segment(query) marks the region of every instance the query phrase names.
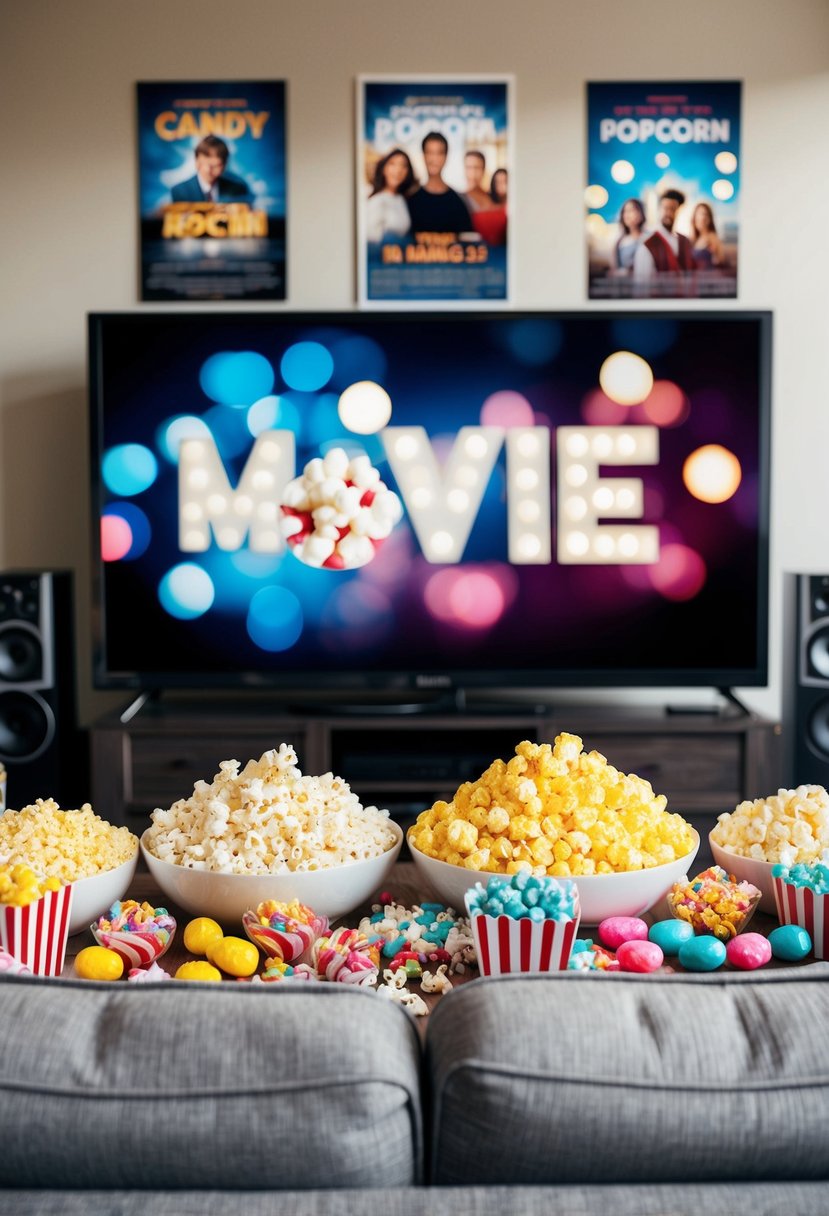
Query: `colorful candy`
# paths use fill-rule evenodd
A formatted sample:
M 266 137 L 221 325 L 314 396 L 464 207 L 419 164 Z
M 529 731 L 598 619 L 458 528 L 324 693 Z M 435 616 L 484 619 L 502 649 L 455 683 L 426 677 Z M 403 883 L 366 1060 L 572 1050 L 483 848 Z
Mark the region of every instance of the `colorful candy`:
M 160 982 L 169 980 L 172 977 L 158 963 L 154 961 L 146 968 L 132 968 L 129 972 L 127 978 L 129 982 Z
M 680 947 L 678 958 L 681 966 L 687 970 L 705 972 L 716 970 L 725 962 L 727 954 L 725 944 L 715 936 L 703 935 L 696 935 Z
M 206 955 L 210 946 L 220 940 L 223 936 L 223 931 L 220 925 L 211 918 L 203 916 L 190 921 L 185 928 L 183 938 L 185 947 L 190 953 L 198 955 Z
M 331 981 L 365 986 L 375 984 L 379 973 L 376 948 L 362 932 L 341 927 L 328 937 L 323 937 L 314 943 L 312 950 L 313 964 L 319 978 Z
M 114 951 L 99 945 L 85 947 L 75 956 L 74 967 L 76 972 L 81 978 L 100 981 L 116 981 L 122 977 L 124 970 L 124 963 L 120 955 Z
M 645 921 L 636 917 L 614 916 L 605 919 L 598 926 L 598 935 L 603 945 L 612 950 L 617 950 L 623 943 L 631 941 L 645 941 L 648 937 L 648 926 Z
M 772 876 L 781 879 L 786 883 L 797 888 L 807 888 L 819 895 L 829 894 L 829 859 L 824 858 L 811 864 L 801 863 L 789 866 L 780 863 L 772 867 Z
M 133 900 L 125 900 L 116 902 L 91 928 L 96 941 L 102 946 L 114 950 L 122 959 L 126 967 L 136 968 L 145 966 L 161 957 L 170 945 L 176 928 L 176 920 L 162 907 L 156 908 L 146 902 L 140 904 Z
M 726 948 L 728 962 L 733 966 L 743 970 L 752 970 L 763 966 L 770 961 L 772 954 L 772 948 L 767 938 L 757 933 L 744 933 L 730 940 Z
M 778 927 L 771 932 L 768 939 L 773 957 L 785 961 L 799 961 L 805 958 L 812 949 L 812 940 L 808 930 L 796 924 L 786 924 Z
M 308 907 L 295 899 L 288 904 L 272 900 L 260 903 L 254 912 L 246 912 L 242 918 L 243 927 L 250 938 L 266 955 L 283 958 L 287 963 L 293 963 L 308 951 L 314 940 L 326 934 L 329 926 L 328 918 L 318 916 Z
M 653 923 L 648 932 L 648 939 L 658 945 L 665 955 L 677 956 L 681 947 L 686 941 L 694 937 L 694 930 L 691 924 L 683 920 L 664 920 Z
M 619 966 L 622 971 L 638 973 L 649 973 L 657 970 L 661 967 L 664 960 L 663 952 L 657 944 L 648 940 L 634 939 L 625 941 L 619 945 L 616 955 Z
M 563 923 L 577 918 L 578 898 L 576 884 L 569 880 L 562 881 L 548 876 L 538 877 L 526 870 L 520 870 L 509 878 L 494 876 L 488 881 L 486 890 L 479 881 L 467 894 L 466 899 L 470 915 L 478 914 L 496 917 L 502 915 L 515 919 L 528 919 L 539 922 L 548 919 Z
M 689 882 L 675 884 L 667 897 L 669 906 L 674 916 L 692 925 L 696 934 L 710 934 L 724 941 L 730 940 L 745 928 L 761 897 L 760 889 L 747 882 L 738 882 L 721 867 L 713 866 L 699 874 Z
M 178 980 L 204 982 L 220 982 L 222 978 L 220 971 L 210 963 L 204 960 L 187 961 L 179 966 L 174 978 Z
M 254 974 L 258 967 L 260 957 L 255 945 L 250 941 L 234 936 L 227 936 L 212 945 L 210 952 L 210 962 L 224 972 L 235 977 L 248 977 Z

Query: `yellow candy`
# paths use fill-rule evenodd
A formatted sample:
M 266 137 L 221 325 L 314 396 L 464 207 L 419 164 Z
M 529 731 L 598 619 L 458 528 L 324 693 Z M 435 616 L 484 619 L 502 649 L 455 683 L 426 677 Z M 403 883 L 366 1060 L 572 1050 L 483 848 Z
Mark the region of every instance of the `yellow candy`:
M 208 917 L 198 917 L 188 923 L 184 931 L 183 940 L 185 948 L 191 953 L 199 955 L 207 955 L 210 946 L 215 943 L 223 937 L 223 931 L 220 925 L 214 920 Z
M 113 950 L 97 945 L 84 947 L 76 956 L 74 966 L 76 973 L 82 978 L 91 980 L 108 981 L 118 980 L 122 976 L 124 969 L 124 963 L 120 956 Z
M 220 982 L 222 977 L 218 969 L 204 960 L 189 961 L 179 966 L 174 978 L 179 980 L 207 982 Z
M 210 952 L 210 958 L 212 963 L 226 973 L 235 977 L 247 977 L 253 975 L 259 964 L 259 951 L 253 943 L 247 940 L 232 936 L 227 936 L 213 946 Z

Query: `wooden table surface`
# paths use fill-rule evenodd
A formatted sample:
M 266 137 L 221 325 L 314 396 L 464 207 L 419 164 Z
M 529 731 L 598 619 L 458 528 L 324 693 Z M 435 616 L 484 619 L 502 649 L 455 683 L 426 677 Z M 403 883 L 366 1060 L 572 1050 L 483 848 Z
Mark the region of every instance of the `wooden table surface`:
M 142 863 L 126 896 L 140 902 L 145 900 L 155 906 L 165 906 L 176 919 L 178 927 L 172 944 L 158 964 L 172 976 L 182 963 L 195 957 L 187 952 L 183 943 L 183 929 L 193 916 L 167 901 Z M 440 896 L 430 890 L 411 861 L 397 863 L 386 885 L 397 903 L 410 907 L 425 900 L 440 901 Z M 62 978 L 74 977 L 74 958 L 81 949 L 95 943 L 91 931 L 87 929 L 69 938 Z M 767 935 L 778 923 L 776 918 L 757 912 L 750 925 L 751 930 Z M 410 981 L 408 987 L 422 996 L 430 1011 L 442 997 L 438 995 L 422 992 L 419 981 Z M 362 916 L 371 913 L 367 905 L 337 922 L 356 928 Z M 479 973 L 477 967 L 471 966 L 463 974 L 450 976 L 454 987 L 477 977 Z M 683 971 L 676 958 L 667 959 L 661 970 L 667 973 Z M 595 928 L 581 926 L 578 938 L 598 940 Z M 815 960 L 810 956 L 802 964 L 780 963 L 773 959 L 768 966 L 775 967 L 807 966 Z M 240 938 L 245 936 L 240 923 L 238 931 Z M 424 1024 L 428 1019 L 422 1016 L 417 1022 Z M 239 982 L 228 977 L 225 982 Z

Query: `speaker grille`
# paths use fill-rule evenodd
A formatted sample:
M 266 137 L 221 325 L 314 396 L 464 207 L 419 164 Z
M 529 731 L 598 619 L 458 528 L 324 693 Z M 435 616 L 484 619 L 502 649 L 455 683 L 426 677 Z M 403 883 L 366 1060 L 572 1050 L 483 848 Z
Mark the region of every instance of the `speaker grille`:
M 829 621 L 817 629 L 808 641 L 807 649 L 808 674 L 829 680 Z

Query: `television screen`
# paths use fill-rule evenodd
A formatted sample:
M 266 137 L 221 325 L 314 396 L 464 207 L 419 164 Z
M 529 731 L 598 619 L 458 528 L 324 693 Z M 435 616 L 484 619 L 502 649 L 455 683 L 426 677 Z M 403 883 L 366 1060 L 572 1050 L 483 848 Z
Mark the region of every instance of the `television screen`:
M 96 567 L 96 683 L 99 687 L 276 686 L 285 689 L 513 688 L 523 686 L 757 685 L 766 683 L 770 314 L 663 310 L 603 313 L 303 314 L 286 312 L 97 314 L 89 318 Z

